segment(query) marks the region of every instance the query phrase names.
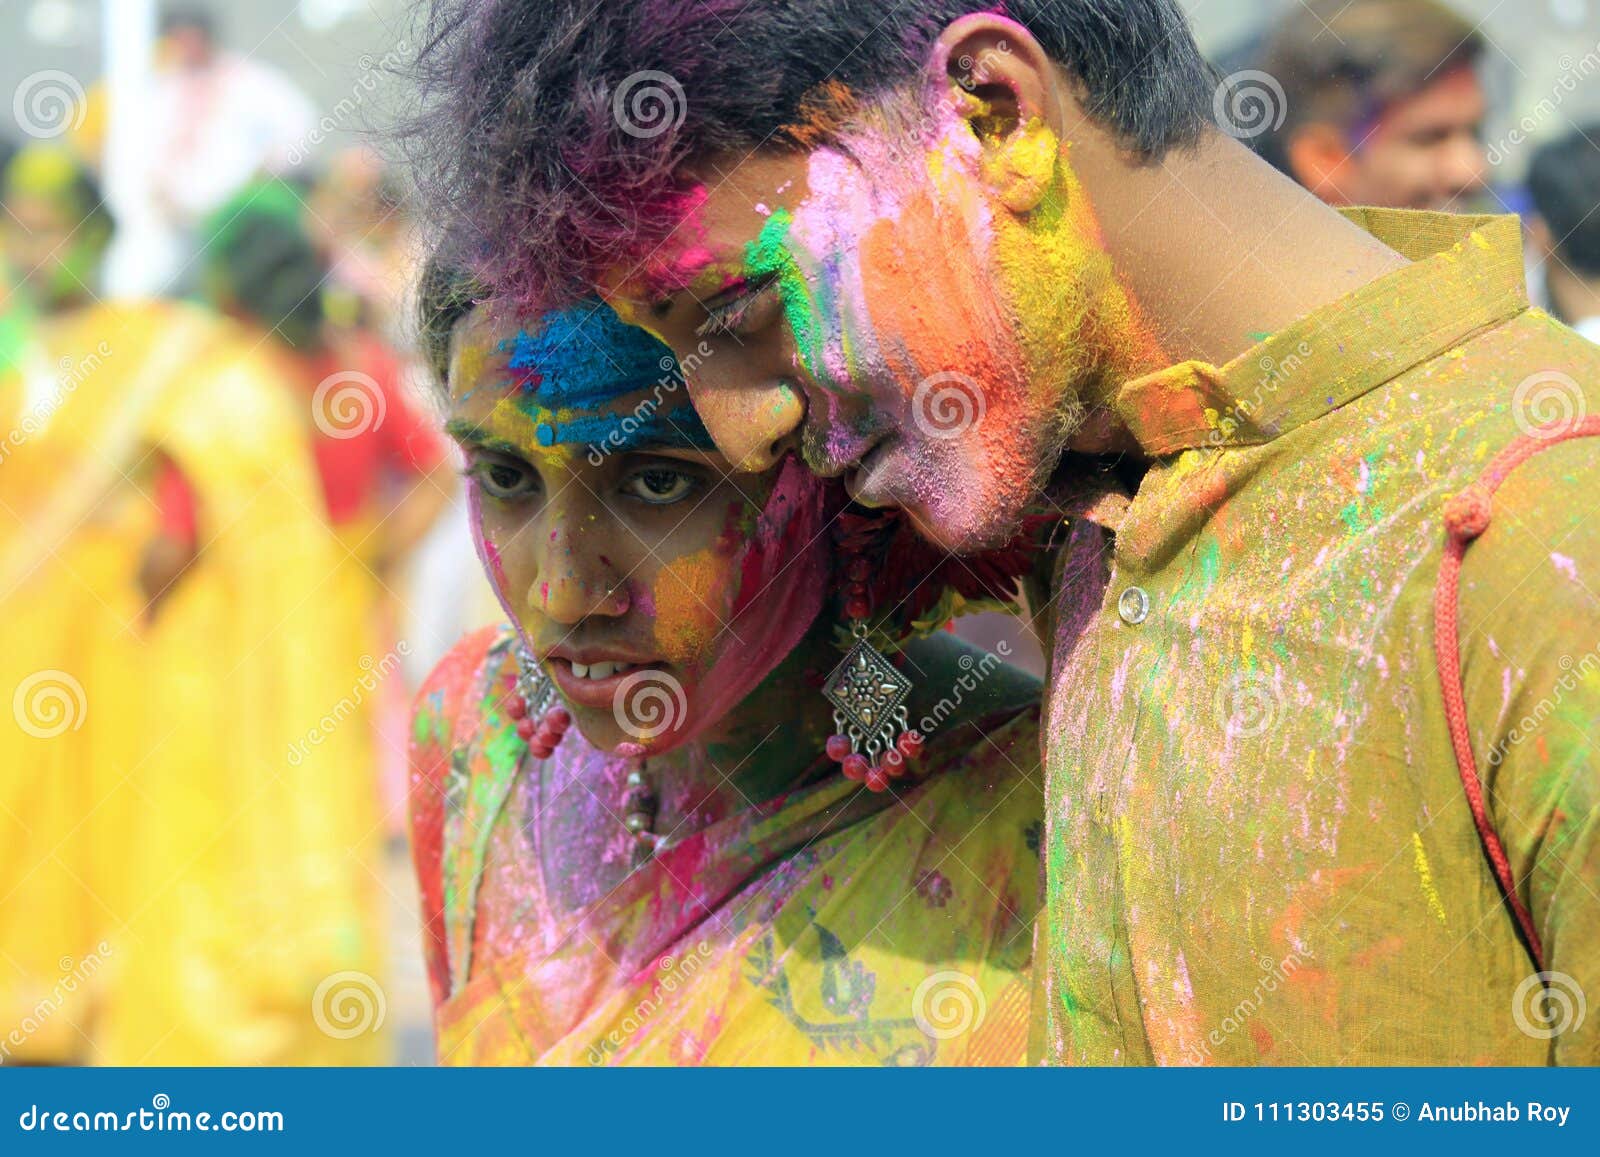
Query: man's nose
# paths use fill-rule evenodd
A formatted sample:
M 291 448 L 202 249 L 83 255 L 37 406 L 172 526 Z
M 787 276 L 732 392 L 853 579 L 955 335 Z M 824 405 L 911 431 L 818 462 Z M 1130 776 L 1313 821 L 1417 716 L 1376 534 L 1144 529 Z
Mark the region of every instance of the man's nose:
M 797 386 L 782 380 L 755 385 L 690 379 L 690 393 L 697 412 L 719 450 L 738 472 L 762 473 L 776 464 L 796 443 L 806 412 L 806 403 Z
M 1447 187 L 1455 195 L 1461 195 L 1475 190 L 1483 184 L 1487 171 L 1488 161 L 1485 147 L 1475 134 L 1463 133 L 1453 138 L 1444 161 Z

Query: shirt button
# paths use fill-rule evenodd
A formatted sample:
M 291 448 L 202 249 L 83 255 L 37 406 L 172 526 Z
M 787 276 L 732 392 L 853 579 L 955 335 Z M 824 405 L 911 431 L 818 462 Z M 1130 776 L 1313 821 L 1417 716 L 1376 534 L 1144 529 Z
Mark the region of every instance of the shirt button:
M 1138 625 L 1145 621 L 1149 613 L 1150 601 L 1147 592 L 1138 586 L 1131 586 L 1122 592 L 1117 605 L 1119 615 L 1124 622 L 1130 625 Z

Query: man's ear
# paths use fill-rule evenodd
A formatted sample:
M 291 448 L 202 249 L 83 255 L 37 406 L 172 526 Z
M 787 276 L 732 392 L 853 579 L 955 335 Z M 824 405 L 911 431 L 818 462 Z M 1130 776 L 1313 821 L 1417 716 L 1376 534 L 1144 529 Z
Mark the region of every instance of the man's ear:
M 1055 66 L 1026 27 L 993 13 L 973 13 L 954 20 L 935 42 L 928 62 L 931 99 L 951 109 L 967 123 L 983 148 L 982 176 L 1001 202 L 1014 212 L 1025 213 L 1036 207 L 1051 183 L 1060 147 L 1063 113 L 1061 82 Z
M 1350 184 L 1351 152 L 1344 133 L 1336 126 L 1322 122 L 1310 122 L 1292 130 L 1285 152 L 1292 177 L 1326 203 L 1334 205 L 1352 204 L 1351 194 L 1344 189 Z

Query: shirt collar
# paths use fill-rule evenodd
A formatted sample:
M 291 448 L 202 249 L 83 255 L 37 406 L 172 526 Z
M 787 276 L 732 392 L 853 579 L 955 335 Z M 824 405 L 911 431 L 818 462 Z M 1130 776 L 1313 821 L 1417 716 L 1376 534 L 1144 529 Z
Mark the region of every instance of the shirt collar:
M 1113 405 L 1147 454 L 1159 458 L 1191 448 L 1258 445 L 1342 406 L 1409 369 L 1449 349 L 1473 332 L 1528 309 L 1519 219 L 1511 215 L 1462 215 L 1406 210 L 1359 208 L 1340 212 L 1412 262 L 1315 311 L 1219 367 L 1199 361 L 1184 362 L 1131 381 L 1120 390 Z

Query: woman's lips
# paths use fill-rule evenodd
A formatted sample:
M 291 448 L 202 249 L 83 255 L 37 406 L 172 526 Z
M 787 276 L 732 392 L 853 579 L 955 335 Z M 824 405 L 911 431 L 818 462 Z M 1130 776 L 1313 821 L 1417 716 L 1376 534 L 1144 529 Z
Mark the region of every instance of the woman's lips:
M 547 669 L 564 698 L 577 705 L 597 709 L 614 709 L 618 691 L 628 676 L 643 669 L 662 669 L 665 665 L 657 662 L 632 664 L 615 661 L 600 661 L 586 664 L 553 655 L 547 661 Z

